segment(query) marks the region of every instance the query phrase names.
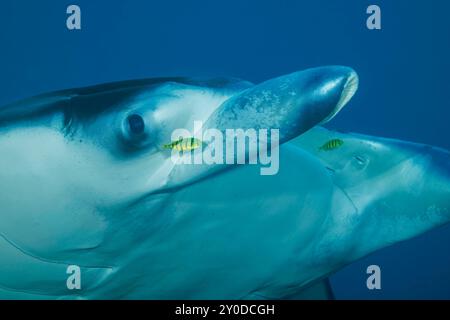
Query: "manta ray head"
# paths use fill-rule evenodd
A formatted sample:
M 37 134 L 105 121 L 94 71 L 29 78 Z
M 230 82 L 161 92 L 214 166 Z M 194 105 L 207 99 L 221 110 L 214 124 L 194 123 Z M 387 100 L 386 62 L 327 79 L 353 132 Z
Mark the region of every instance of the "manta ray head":
M 335 184 L 346 196 L 355 210 L 352 214 L 346 217 L 336 217 L 336 221 L 346 223 L 354 245 L 351 260 L 393 243 L 411 238 L 450 221 L 450 153 L 443 149 L 426 145 L 390 139 L 379 138 L 356 134 L 345 134 L 327 130 L 323 128 L 315 128 L 293 142 L 317 156 L 329 171 Z M 341 143 L 327 150 L 320 147 L 325 143 L 338 139 Z

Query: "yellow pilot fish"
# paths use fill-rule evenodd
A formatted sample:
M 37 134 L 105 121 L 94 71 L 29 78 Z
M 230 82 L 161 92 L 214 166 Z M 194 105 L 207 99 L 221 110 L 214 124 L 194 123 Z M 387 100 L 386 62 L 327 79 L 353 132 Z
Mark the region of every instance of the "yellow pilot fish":
M 342 146 L 344 142 L 343 140 L 339 139 L 331 139 L 322 145 L 319 149 L 320 150 L 326 151 L 330 151 L 338 148 Z
M 192 137 L 190 138 L 184 138 L 180 137 L 179 139 L 168 144 L 163 145 L 164 150 L 165 149 L 174 149 L 178 151 L 190 151 L 199 148 L 202 144 L 201 140 Z

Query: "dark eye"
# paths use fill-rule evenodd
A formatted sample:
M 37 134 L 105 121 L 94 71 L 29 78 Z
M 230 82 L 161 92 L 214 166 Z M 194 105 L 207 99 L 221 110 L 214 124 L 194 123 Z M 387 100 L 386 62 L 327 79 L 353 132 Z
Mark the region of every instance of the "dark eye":
M 127 121 L 129 129 L 130 132 L 135 135 L 139 135 L 144 133 L 145 129 L 145 124 L 143 118 L 139 115 L 135 114 L 131 114 L 133 115 L 128 116 Z

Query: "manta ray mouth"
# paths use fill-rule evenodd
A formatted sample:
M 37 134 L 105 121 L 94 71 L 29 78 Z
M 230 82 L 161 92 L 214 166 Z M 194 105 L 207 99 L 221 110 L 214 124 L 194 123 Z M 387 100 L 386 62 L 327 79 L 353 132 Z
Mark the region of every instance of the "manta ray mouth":
M 343 87 L 340 98 L 337 103 L 335 108 L 331 114 L 325 119 L 321 122 L 322 124 L 327 122 L 331 120 L 350 100 L 353 97 L 357 90 L 359 85 L 359 78 L 356 72 L 352 71 L 348 77 Z

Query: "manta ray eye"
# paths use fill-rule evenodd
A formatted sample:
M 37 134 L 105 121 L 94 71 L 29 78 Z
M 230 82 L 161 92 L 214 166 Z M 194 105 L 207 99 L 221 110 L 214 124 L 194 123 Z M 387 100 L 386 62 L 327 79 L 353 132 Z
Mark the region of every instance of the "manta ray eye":
M 152 128 L 154 131 L 154 126 L 152 122 L 151 116 L 147 114 L 143 115 L 142 113 L 130 113 L 123 118 L 120 127 L 120 135 L 123 146 L 129 150 L 136 150 L 145 148 L 151 145 L 153 141 L 152 140 L 153 135 L 152 132 Z
M 134 135 L 140 135 L 144 133 L 145 129 L 145 124 L 143 119 L 140 115 L 134 114 L 131 115 L 127 117 L 127 122 L 130 133 Z

